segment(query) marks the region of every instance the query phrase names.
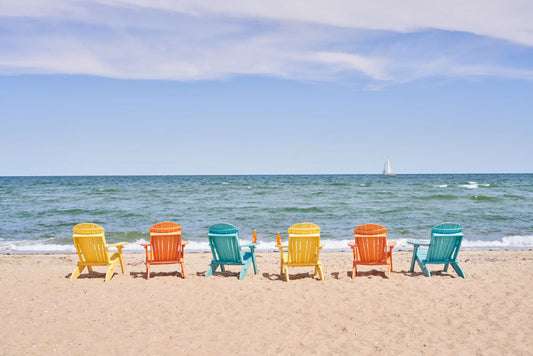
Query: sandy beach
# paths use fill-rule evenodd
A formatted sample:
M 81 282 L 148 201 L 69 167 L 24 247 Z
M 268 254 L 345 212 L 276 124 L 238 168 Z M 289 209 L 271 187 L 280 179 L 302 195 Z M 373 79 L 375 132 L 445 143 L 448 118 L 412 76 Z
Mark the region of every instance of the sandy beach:
M 6 355 L 37 354 L 147 354 L 162 355 L 255 354 L 355 354 L 450 354 L 473 355 L 529 354 L 533 348 L 533 324 L 533 250 L 483 251 L 468 250 L 460 252 L 460 262 L 467 276 L 466 280 L 459 278 L 451 268 L 448 273 L 434 271 L 432 278 L 425 278 L 417 267 L 414 274 L 408 273 L 411 251 L 394 252 L 395 272 L 390 280 L 386 278 L 386 267 L 360 267 L 357 279 L 351 280 L 351 252 L 325 252 L 321 254 L 326 280 L 322 282 L 312 276 L 312 268 L 292 269 L 290 284 L 279 277 L 279 254 L 274 252 L 257 252 L 259 272 L 256 276 L 251 270 L 243 282 L 237 279 L 239 268 L 235 267 L 209 278 L 204 277 L 211 257 L 210 253 L 185 253 L 187 279 L 181 279 L 177 265 L 152 267 L 151 280 L 145 280 L 144 256 L 140 254 L 125 254 L 127 274 L 116 273 L 108 283 L 103 281 L 104 268 L 96 268 L 92 276 L 84 272 L 78 280 L 68 280 L 77 260 L 75 254 L 25 255 L 0 255 L 0 283 L 2 291 L 0 299 L 1 339 L 0 353 Z

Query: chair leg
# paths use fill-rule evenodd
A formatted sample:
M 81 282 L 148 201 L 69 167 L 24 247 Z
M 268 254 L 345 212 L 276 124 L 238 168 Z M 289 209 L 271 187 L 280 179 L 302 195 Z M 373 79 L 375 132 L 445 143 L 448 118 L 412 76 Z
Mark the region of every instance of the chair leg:
M 239 277 L 239 280 L 243 280 L 245 277 L 252 261 L 250 260 L 252 259 L 248 259 L 245 263 L 241 270 Z
M 421 261 L 418 258 L 417 261 L 422 271 L 426 277 L 431 277 L 431 274 L 426 264 L 425 264 Z
M 89 272 L 89 273 L 93 273 L 93 271 L 92 266 L 87 266 L 87 268 Z
M 252 256 L 252 262 L 254 269 L 254 274 L 257 274 L 258 273 L 256 260 L 255 253 L 253 253 Z
M 122 253 L 119 254 L 119 259 L 121 267 L 121 270 L 124 275 L 125 271 L 125 266 Z
M 118 260 L 114 260 L 111 265 L 108 269 L 107 273 L 106 274 L 104 282 L 105 281 L 109 281 L 113 275 L 116 268 L 119 262 Z
M 285 275 L 287 283 L 288 281 L 289 283 L 289 279 L 288 268 L 287 266 L 284 266 Z
M 415 261 L 417 257 L 417 254 L 418 246 L 415 246 L 413 250 L 412 258 L 411 262 L 411 266 L 410 267 L 409 272 L 414 272 Z
M 212 276 L 214 272 L 215 272 L 219 265 L 213 261 L 210 265 L 207 271 L 205 276 L 208 277 L 208 276 Z M 221 265 L 220 265 L 221 267 L 223 266 Z
M 148 263 L 146 263 L 146 279 L 149 280 L 150 278 L 150 264 Z
M 186 279 L 186 275 L 184 266 L 184 262 L 181 262 L 181 266 L 182 274 L 183 279 Z
M 444 266 L 444 267 L 443 271 L 446 272 L 448 271 L 449 264 L 447 262 Z
M 74 271 L 73 271 L 71 275 L 70 280 L 77 279 L 80 275 L 83 270 L 84 270 L 85 266 L 86 265 L 80 265 L 78 264 Z
M 460 266 L 459 263 L 456 262 L 451 264 L 453 268 L 459 276 L 465 279 L 466 279 L 464 272 Z
M 324 281 L 324 277 L 321 263 L 319 261 L 316 267 L 318 270 L 319 275 L 320 279 L 320 280 Z
M 355 262 L 353 264 L 352 275 L 352 279 L 355 279 L 357 271 L 357 266 Z

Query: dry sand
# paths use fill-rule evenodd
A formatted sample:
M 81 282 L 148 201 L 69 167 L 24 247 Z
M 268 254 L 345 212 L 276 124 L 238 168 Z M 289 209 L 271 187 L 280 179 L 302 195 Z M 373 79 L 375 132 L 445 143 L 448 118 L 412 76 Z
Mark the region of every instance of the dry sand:
M 279 254 L 274 252 L 258 252 L 259 275 L 250 270 L 244 281 L 238 281 L 239 267 L 229 267 L 230 272 L 216 274 L 210 278 L 203 277 L 211 258 L 210 253 L 189 253 L 185 255 L 187 279 L 180 279 L 177 265 L 152 267 L 151 280 L 146 280 L 142 254 L 125 254 L 127 274 L 116 273 L 109 282 L 103 282 L 104 268 L 96 268 L 94 274 L 83 273 L 79 279 L 70 282 L 69 277 L 77 261 L 76 255 L 0 255 L 0 354 L 27 355 L 66 354 L 70 355 L 107 354 L 203 355 L 216 354 L 371 354 L 397 354 L 524 355 L 533 353 L 533 251 L 460 251 L 460 261 L 468 279 L 459 278 L 451 268 L 448 273 L 435 272 L 432 278 L 424 277 L 417 266 L 415 275 L 408 272 L 411 251 L 394 252 L 395 272 L 390 280 L 386 278 L 386 267 L 360 267 L 357 279 L 351 280 L 351 254 L 347 251 L 321 253 L 326 279 L 323 283 L 312 276 L 313 268 L 291 269 L 291 283 L 286 283 L 279 275 Z

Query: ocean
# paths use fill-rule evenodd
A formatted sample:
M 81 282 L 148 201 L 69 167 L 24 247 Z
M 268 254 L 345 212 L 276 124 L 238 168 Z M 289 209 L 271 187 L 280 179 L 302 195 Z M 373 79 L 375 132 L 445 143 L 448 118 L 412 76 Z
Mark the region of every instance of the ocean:
M 0 253 L 27 253 L 74 252 L 71 227 L 82 222 L 92 222 L 104 226 L 108 243 L 128 241 L 125 252 L 143 252 L 140 243 L 149 241 L 148 228 L 159 221 L 175 221 L 183 227 L 183 239 L 191 242 L 185 249 L 191 251 L 208 251 L 207 232 L 210 225 L 219 222 L 227 222 L 238 227 L 242 241 L 250 241 L 253 230 L 257 231 L 261 250 L 274 250 L 277 232 L 281 233 L 282 240 L 287 240 L 287 228 L 298 222 L 311 222 L 321 226 L 321 238 L 326 250 L 347 250 L 347 242 L 353 240 L 353 227 L 366 223 L 378 223 L 388 228 L 388 239 L 397 241 L 398 248 L 409 249 L 409 239 L 429 239 L 431 227 L 442 222 L 456 222 L 464 226 L 464 248 L 494 249 L 533 248 L 533 174 L 434 174 L 430 175 L 399 175 L 390 178 L 379 175 L 246 175 L 224 176 L 76 176 L 54 177 L 0 177 Z

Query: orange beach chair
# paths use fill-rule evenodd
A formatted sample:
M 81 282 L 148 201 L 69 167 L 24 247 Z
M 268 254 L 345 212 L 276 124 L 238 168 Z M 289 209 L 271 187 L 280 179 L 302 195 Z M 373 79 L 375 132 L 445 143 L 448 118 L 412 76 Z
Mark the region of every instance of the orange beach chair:
M 146 278 L 150 280 L 150 265 L 177 264 L 181 264 L 182 278 L 186 278 L 184 267 L 184 247 L 189 243 L 181 240 L 182 227 L 176 223 L 172 222 L 161 222 L 154 225 L 149 229 L 150 233 L 150 244 L 140 244 L 145 248 L 146 256 Z
M 387 229 L 381 225 L 373 224 L 366 224 L 358 226 L 354 230 L 355 241 L 347 244 L 352 248 L 354 257 L 352 279 L 355 278 L 357 271 L 357 265 L 369 265 L 373 266 L 378 265 L 388 265 L 388 277 L 391 278 L 391 272 L 393 271 L 392 256 L 392 250 L 396 243 L 391 241 L 388 245 L 387 242 Z

